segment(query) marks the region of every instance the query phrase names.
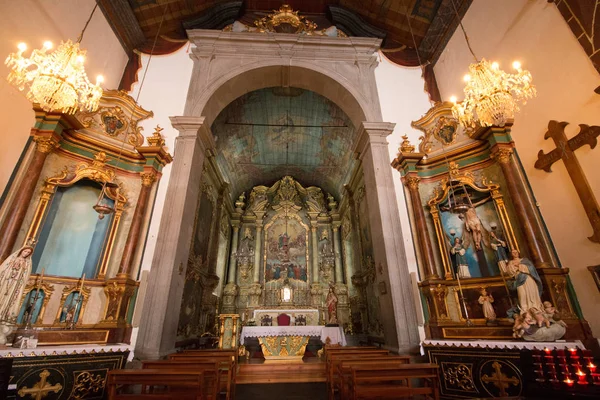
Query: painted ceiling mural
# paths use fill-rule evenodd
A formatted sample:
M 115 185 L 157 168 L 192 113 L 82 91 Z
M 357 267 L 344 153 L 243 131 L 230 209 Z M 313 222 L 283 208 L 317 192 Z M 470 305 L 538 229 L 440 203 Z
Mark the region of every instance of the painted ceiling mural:
M 348 117 L 339 107 L 327 99 L 313 92 L 296 88 L 264 88 L 248 93 L 229 104 L 213 122 L 212 131 L 216 138 L 217 148 L 217 160 L 221 171 L 232 186 L 232 193 L 236 196 L 259 184 L 270 185 L 286 175 L 291 175 L 305 186 L 319 186 L 339 199 L 342 186 L 348 180 L 353 161 L 351 148 L 356 134 L 355 129 Z

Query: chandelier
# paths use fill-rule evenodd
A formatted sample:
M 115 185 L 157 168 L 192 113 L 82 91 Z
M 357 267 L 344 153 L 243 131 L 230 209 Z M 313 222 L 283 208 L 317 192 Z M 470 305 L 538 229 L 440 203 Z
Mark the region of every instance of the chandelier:
M 500 69 L 498 63 L 483 59 L 469 66 L 469 73 L 463 77 L 466 84 L 464 89 L 465 99 L 458 104 L 454 96 L 450 99 L 454 104 L 452 111 L 455 118 L 465 127 L 474 128 L 478 122 L 480 126 L 504 126 L 508 119 L 514 118 L 515 113 L 519 111 L 519 103 L 526 104 L 526 99 L 536 96 L 536 90 L 532 83 L 532 77 L 529 71 L 522 69 L 520 62 L 516 61 L 512 65 L 518 73 L 510 74 Z
M 80 42 L 97 6 L 96 5 L 77 41 L 74 43 L 70 40 L 61 43 L 55 51 L 49 52 L 53 46 L 51 42 L 46 41 L 41 49 L 33 50 L 29 58 L 22 56 L 27 47 L 25 43 L 19 43 L 18 52 L 9 54 L 4 63 L 11 69 L 7 79 L 10 83 L 22 91 L 27 90 L 26 97 L 46 111 L 58 111 L 69 114 L 74 114 L 77 110 L 88 111 L 95 111 L 98 107 L 99 101 L 102 95 L 102 89 L 99 85 L 103 82 L 102 76 L 98 76 L 95 84 L 90 83 L 84 69 L 86 51 L 79 48 Z
M 504 126 L 507 120 L 514 118 L 515 113 L 519 111 L 519 103 L 526 104 L 526 100 L 536 96 L 536 91 L 532 83 L 532 77 L 529 71 L 521 69 L 521 64 L 517 61 L 513 62 L 513 67 L 517 72 L 513 74 L 507 73 L 500 69 L 498 62 L 491 62 L 485 59 L 479 60 L 473 51 L 455 4 L 453 0 L 451 0 L 454 10 L 468 47 L 476 62 L 469 65 L 469 73 L 463 77 L 466 84 L 464 89 L 465 99 L 458 104 L 456 97 L 452 95 L 451 100 L 454 104 L 452 111 L 454 116 L 462 126 L 468 129 L 473 129 L 478 125 L 483 126 Z

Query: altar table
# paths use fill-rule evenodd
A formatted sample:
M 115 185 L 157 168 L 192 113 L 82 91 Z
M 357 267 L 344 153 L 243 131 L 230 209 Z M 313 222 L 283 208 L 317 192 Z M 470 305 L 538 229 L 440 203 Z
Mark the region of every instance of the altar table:
M 240 334 L 240 343 L 243 345 L 247 337 L 254 337 L 258 338 L 266 360 L 301 360 L 304 355 L 306 346 L 310 337 L 319 337 L 324 344 L 329 339 L 329 344 L 335 344 L 346 345 L 346 340 L 343 331 L 341 327 L 309 326 L 244 326 Z

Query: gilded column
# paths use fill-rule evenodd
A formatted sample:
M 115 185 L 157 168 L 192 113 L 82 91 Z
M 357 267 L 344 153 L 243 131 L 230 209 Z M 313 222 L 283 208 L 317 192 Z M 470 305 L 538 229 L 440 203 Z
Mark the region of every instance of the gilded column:
M 418 188 L 419 186 L 420 179 L 415 173 L 407 175 L 404 179 L 404 184 L 407 186 L 411 200 L 413 215 L 415 219 L 415 226 L 420 250 L 425 269 L 426 279 L 440 279 L 436 270 L 434 254 L 430 236 L 428 230 L 426 219 L 421 200 Z
M 28 173 L 24 178 L 16 192 L 15 197 L 7 212 L 5 221 L 0 228 L 0 262 L 3 262 L 11 253 L 19 233 L 20 229 L 25 217 L 36 186 L 48 154 L 58 147 L 58 142 L 53 136 L 34 136 L 35 146 L 35 150 L 30 163 L 27 169 Z
M 533 262 L 536 268 L 544 268 L 553 267 L 551 253 L 544 240 L 544 233 L 536 217 L 536 211 L 533 204 L 527 198 L 527 189 L 519 178 L 516 171 L 518 167 L 513 158 L 513 152 L 512 148 L 502 147 L 497 147 L 492 155 L 500 165 L 507 183 L 507 187 L 514 205 L 519 222 L 525 237 L 526 244 Z
M 238 249 L 239 229 L 240 221 L 232 221 L 233 232 L 231 246 L 229 266 L 228 277 L 228 284 L 235 284 L 236 280 L 237 266 L 237 261 L 236 254 Z
M 343 283 L 343 269 L 341 254 L 340 235 L 339 231 L 340 227 L 340 223 L 333 223 L 333 241 L 335 257 L 335 279 L 336 283 Z
M 151 190 L 156 178 L 156 172 L 142 172 L 140 176 L 142 183 L 136 206 L 124 248 L 118 272 L 117 277 L 122 278 L 129 278 L 134 257 L 138 247 L 143 223 L 147 208 Z
M 312 253 L 312 265 L 313 283 L 319 283 L 319 277 L 318 254 L 318 250 L 317 227 L 317 221 L 311 221 L 311 231 Z
M 256 222 L 255 242 L 254 255 L 254 262 L 253 281 L 255 284 L 260 282 L 260 275 L 261 253 L 261 247 L 262 225 L 262 220 Z

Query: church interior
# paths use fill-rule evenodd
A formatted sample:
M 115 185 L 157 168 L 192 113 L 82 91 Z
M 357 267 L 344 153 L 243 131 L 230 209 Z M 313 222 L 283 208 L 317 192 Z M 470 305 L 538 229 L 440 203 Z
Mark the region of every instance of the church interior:
M 0 397 L 10 399 L 369 399 L 600 398 L 600 205 L 600 158 L 596 147 L 600 129 L 600 59 L 595 47 L 597 0 L 313 0 L 22 0 L 0 4 L 2 15 L 0 101 L 3 129 L 0 151 Z

